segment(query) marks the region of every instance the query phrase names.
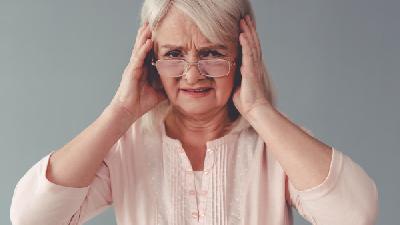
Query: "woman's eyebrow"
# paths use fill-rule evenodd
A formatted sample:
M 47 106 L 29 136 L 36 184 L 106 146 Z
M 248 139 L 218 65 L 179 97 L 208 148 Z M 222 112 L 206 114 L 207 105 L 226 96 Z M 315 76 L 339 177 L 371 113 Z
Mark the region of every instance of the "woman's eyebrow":
M 213 45 L 202 47 L 198 50 L 219 50 L 217 49 L 222 50 L 227 50 L 227 46 L 226 46 L 222 44 L 215 44 L 217 45 Z
M 199 51 L 210 50 L 212 49 L 213 50 L 217 49 L 226 50 L 227 48 L 228 47 L 222 44 L 216 44 L 214 45 L 206 46 L 199 48 Z M 160 49 L 176 49 L 180 50 L 184 49 L 184 47 L 176 45 L 169 44 L 165 44 L 160 46 Z
M 179 49 L 179 50 L 183 49 L 183 47 L 175 45 L 167 44 L 163 45 L 162 46 L 161 44 L 160 49 Z

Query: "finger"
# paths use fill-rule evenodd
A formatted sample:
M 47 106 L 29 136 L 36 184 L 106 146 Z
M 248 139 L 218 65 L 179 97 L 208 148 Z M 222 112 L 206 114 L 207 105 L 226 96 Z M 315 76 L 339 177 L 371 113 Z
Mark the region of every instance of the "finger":
M 143 25 L 141 25 L 137 31 L 136 36 L 132 44 L 132 51 L 131 49 L 132 55 L 135 50 L 136 50 L 138 41 L 141 34 L 146 24 L 145 22 Z
M 153 42 L 151 38 L 148 38 L 138 51 L 138 56 L 139 56 L 138 58 L 141 63 L 145 62 L 144 61 L 144 60 L 151 49 L 153 45 Z
M 246 15 L 245 19 L 246 21 L 247 26 L 248 26 L 250 31 L 252 35 L 251 36 L 252 39 L 254 44 L 252 45 L 256 48 L 257 52 L 257 56 L 260 57 L 261 57 L 261 49 L 260 42 L 255 26 L 254 22 L 249 15 Z
M 242 26 L 244 31 L 246 35 L 245 35 L 248 40 L 248 44 L 249 43 L 251 47 L 251 51 L 253 52 L 254 60 L 258 60 L 260 57 L 260 51 L 258 45 L 255 38 L 254 37 L 254 33 L 252 30 L 252 29 L 247 23 L 246 19 L 243 19 Z
M 241 72 L 243 77 L 244 77 L 249 73 L 254 73 L 253 68 L 253 61 L 254 63 L 253 56 L 254 58 L 252 50 L 251 52 L 251 47 L 249 43 L 248 38 L 244 37 L 247 35 L 244 33 L 240 33 L 239 38 L 240 43 L 242 47 L 242 66 L 240 69 Z M 246 71 L 242 71 L 244 70 L 245 67 Z
M 141 46 L 145 43 L 147 38 L 151 37 L 151 30 L 149 26 L 145 26 L 140 32 L 137 37 L 135 44 L 134 51 L 141 48 Z
M 144 60 L 144 59 L 146 56 L 147 52 L 151 49 L 152 45 L 152 40 L 150 39 L 146 39 L 145 43 L 141 46 L 137 48 L 134 54 L 132 54 L 130 61 L 131 62 L 135 64 L 135 65 L 139 65 L 143 64 Z
M 245 24 L 248 28 L 250 34 L 251 34 L 250 36 L 252 40 L 253 46 L 256 47 L 257 47 L 257 34 L 252 23 L 251 19 L 249 15 L 246 15 L 244 19 L 245 20 Z
M 137 35 L 135 39 L 135 42 L 133 46 L 132 53 L 130 54 L 134 55 L 137 50 L 138 49 L 144 44 L 145 40 L 143 40 L 143 36 L 146 32 L 147 26 L 148 28 L 148 24 L 146 21 L 139 29 Z
M 135 79 L 140 79 L 142 75 L 141 72 L 143 68 L 145 58 L 152 47 L 152 41 L 151 39 L 147 39 L 144 45 L 142 45 L 140 49 L 138 49 L 135 55 L 131 58 L 132 68 L 134 75 L 133 75 Z
M 151 37 L 151 28 L 148 26 L 146 26 L 139 37 L 138 42 L 138 44 L 137 42 L 139 49 L 140 47 L 140 46 L 144 45 L 147 39 Z
M 250 15 L 246 15 L 245 18 L 246 21 L 249 26 L 255 30 L 256 30 L 255 21 Z
M 242 30 L 246 35 L 245 34 L 246 38 L 251 38 L 251 33 L 252 35 L 250 28 L 247 24 L 246 20 L 245 19 L 241 19 L 240 24 L 240 26 Z M 249 40 L 249 43 L 252 48 L 256 46 L 253 46 L 253 40 Z
M 144 22 L 138 30 L 135 40 L 135 44 L 137 43 L 140 37 L 143 32 L 143 31 L 148 25 L 148 24 L 146 21 L 145 24 Z

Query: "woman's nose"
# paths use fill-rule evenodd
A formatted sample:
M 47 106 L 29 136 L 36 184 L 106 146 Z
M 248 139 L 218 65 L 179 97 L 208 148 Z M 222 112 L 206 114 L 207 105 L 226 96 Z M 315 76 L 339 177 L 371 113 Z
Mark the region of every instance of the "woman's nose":
M 199 80 L 206 79 L 206 77 L 200 73 L 200 72 L 197 65 L 196 64 L 192 64 L 187 66 L 189 67 L 187 70 L 185 75 L 183 76 L 186 80 L 188 84 L 194 84 Z

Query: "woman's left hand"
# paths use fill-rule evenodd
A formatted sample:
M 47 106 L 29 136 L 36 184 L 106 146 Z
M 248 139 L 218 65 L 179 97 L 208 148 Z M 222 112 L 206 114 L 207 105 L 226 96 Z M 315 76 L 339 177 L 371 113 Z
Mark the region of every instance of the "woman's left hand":
M 263 62 L 259 38 L 256 32 L 255 23 L 250 18 L 250 16 L 244 16 L 246 17 L 240 20 L 240 24 L 241 32 L 239 37 L 239 41 L 242 48 L 242 64 L 240 71 L 242 76 L 241 85 L 236 90 L 233 96 L 233 102 L 243 117 L 247 118 L 249 113 L 258 107 L 266 106 L 270 107 L 271 105 L 266 96 L 266 87 L 264 79 L 267 72 Z

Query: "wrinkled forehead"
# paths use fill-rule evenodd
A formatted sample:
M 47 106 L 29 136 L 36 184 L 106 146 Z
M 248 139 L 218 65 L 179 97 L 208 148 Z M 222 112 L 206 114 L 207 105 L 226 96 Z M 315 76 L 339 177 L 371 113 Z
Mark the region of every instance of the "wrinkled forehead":
M 236 47 L 235 46 L 234 43 L 213 43 L 205 36 L 203 34 L 196 24 L 191 18 L 181 11 L 175 7 L 172 7 L 162 20 L 158 23 L 156 30 L 153 31 L 153 36 L 154 46 L 157 53 L 159 51 L 161 46 L 179 46 L 185 49 L 199 49 L 212 46 L 218 46 L 226 48 L 228 50 Z

